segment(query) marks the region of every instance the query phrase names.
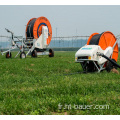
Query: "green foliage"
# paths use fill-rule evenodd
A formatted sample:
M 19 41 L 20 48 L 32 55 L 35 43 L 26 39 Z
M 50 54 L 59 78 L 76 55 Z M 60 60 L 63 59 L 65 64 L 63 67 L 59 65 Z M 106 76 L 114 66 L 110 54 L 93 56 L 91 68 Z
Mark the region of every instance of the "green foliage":
M 98 115 L 103 114 L 120 114 L 120 75 L 112 72 L 108 73 L 104 71 L 100 73 L 76 74 L 70 75 L 63 75 L 66 74 L 78 72 L 83 70 L 82 69 L 79 63 L 75 63 L 74 61 L 75 52 L 55 52 L 55 57 L 51 58 L 47 56 L 40 56 L 37 58 L 31 58 L 30 56 L 25 59 L 16 58 L 6 59 L 5 56 L 0 56 L 0 114 L 30 114 L 34 115 L 43 114 L 84 114 L 91 114 L 89 115 L 96 114 Z M 75 109 L 75 105 L 109 105 L 109 109 Z M 72 105 L 68 110 L 68 107 L 65 108 L 65 105 Z M 60 110 L 58 107 L 61 103 L 62 107 Z M 12 52 L 13 56 L 17 53 Z M 119 59 L 117 63 L 120 63 Z

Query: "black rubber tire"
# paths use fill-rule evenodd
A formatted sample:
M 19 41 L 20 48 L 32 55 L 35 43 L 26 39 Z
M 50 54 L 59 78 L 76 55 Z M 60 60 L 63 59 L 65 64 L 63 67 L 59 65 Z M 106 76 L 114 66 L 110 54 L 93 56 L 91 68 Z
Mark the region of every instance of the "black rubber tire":
M 6 53 L 6 58 L 11 58 L 12 56 L 11 51 L 9 56 L 9 52 Z
M 89 64 L 87 66 L 87 72 L 95 72 L 96 70 L 96 68 L 93 62 L 89 62 Z
M 51 49 L 49 49 L 49 57 L 54 57 L 54 51 Z
M 107 72 L 110 72 L 112 68 L 113 70 L 113 68 L 117 69 L 117 67 L 113 65 L 110 61 L 107 61 L 106 68 Z M 116 62 L 113 58 L 112 60 Z
M 25 52 L 21 52 L 20 55 L 21 60 L 22 59 L 26 58 L 26 53 Z
M 83 66 L 82 67 L 84 66 L 83 70 L 86 72 L 95 72 L 97 70 L 93 62 L 91 62 L 87 63 L 87 61 L 83 61 L 85 62 L 79 63 Z
M 31 58 L 32 57 L 36 58 L 37 56 L 37 51 L 35 50 L 33 50 L 31 54 Z

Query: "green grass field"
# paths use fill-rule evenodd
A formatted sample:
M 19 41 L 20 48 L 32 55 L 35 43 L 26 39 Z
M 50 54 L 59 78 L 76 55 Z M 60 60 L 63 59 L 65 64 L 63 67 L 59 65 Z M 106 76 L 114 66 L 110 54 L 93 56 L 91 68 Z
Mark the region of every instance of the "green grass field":
M 80 64 L 74 62 L 74 58 L 75 52 L 55 52 L 55 58 L 50 58 L 47 56 L 40 56 L 37 58 L 31 58 L 30 56 L 25 59 L 15 58 L 10 59 L 6 59 L 5 56 L 0 56 L 0 114 L 15 114 L 13 115 L 20 114 L 56 114 L 54 115 L 61 114 L 73 114 L 84 115 L 88 114 L 92 115 L 96 114 L 98 115 L 105 114 L 120 114 L 120 75 L 112 72 L 108 73 L 104 71 L 100 73 L 77 74 L 71 75 L 63 75 L 65 74 L 77 72 L 82 71 Z M 102 105 L 109 105 L 109 109 L 101 109 L 101 107 L 94 109 L 95 106 L 100 106 Z M 82 108 L 77 108 L 78 106 L 85 106 Z M 118 62 L 120 65 L 120 56 Z M 59 105 L 63 105 L 60 109 Z M 87 105 L 87 109 L 85 108 Z

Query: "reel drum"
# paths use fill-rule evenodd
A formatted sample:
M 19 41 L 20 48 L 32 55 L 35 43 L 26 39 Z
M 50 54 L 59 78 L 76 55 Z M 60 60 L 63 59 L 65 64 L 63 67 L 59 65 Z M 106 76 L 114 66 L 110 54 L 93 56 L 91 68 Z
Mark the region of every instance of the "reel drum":
M 115 60 L 116 62 L 118 58 L 119 47 L 118 49 L 118 43 L 116 43 L 115 47 L 114 45 L 116 41 L 116 38 L 113 33 L 109 32 L 111 31 L 107 31 L 100 34 L 98 33 L 93 33 L 89 38 L 87 42 L 87 45 L 99 45 L 104 51 L 107 47 L 111 46 L 112 48 L 114 46 L 113 54 L 112 54 L 111 58 Z
M 49 32 L 47 40 L 47 45 L 49 45 L 51 41 L 52 37 L 52 28 L 50 23 L 48 19 L 47 18 L 42 16 L 42 17 L 37 18 L 33 18 L 28 21 L 26 28 L 26 39 L 35 39 L 39 38 L 39 37 L 42 33 L 42 26 L 47 26 L 48 30 L 48 34 Z

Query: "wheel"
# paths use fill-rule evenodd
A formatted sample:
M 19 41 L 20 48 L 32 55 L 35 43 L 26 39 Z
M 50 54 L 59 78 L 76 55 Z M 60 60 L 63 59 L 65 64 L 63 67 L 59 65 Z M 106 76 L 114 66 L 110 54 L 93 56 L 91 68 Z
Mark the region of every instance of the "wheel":
M 33 58 L 37 57 L 37 51 L 35 50 L 33 50 L 31 54 L 31 57 L 35 57 Z
M 110 70 L 114 68 L 117 69 L 117 67 L 113 65 L 110 61 L 107 61 L 106 68 L 107 72 L 108 72 L 112 71 Z M 112 60 L 115 62 L 116 62 L 113 58 Z
M 21 60 L 22 59 L 26 58 L 26 56 L 25 52 L 21 52 L 20 55 Z
M 87 71 L 90 72 L 95 72 L 96 70 L 96 68 L 93 62 L 89 62 L 87 65 Z
M 11 52 L 7 52 L 6 54 L 6 58 L 11 58 L 12 56 Z
M 85 62 L 82 62 L 80 63 L 82 67 L 85 72 L 95 72 L 96 70 L 96 68 L 93 62 L 83 61 Z
M 51 49 L 49 49 L 49 57 L 54 57 L 54 51 Z
M 83 69 L 83 71 L 87 72 L 87 62 L 85 60 L 84 62 L 80 62 L 81 65 Z

